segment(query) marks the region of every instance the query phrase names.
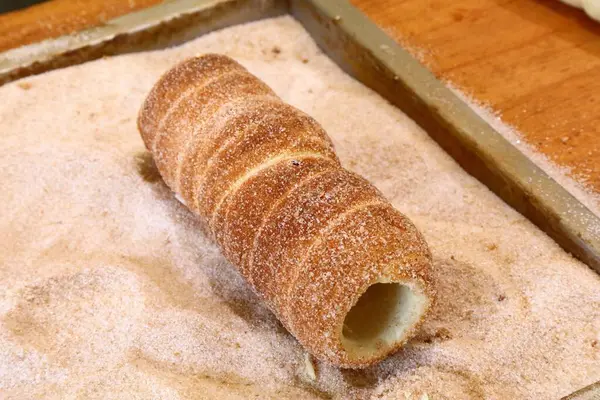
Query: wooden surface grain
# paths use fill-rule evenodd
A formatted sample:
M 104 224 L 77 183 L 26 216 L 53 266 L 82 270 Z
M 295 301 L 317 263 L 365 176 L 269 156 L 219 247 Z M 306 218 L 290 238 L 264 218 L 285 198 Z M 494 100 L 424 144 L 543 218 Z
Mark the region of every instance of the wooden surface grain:
M 422 61 L 440 78 L 451 83 L 482 104 L 487 105 L 521 133 L 526 141 L 559 165 L 568 167 L 579 181 L 586 182 L 596 191 L 600 193 L 600 24 L 589 19 L 584 13 L 556 1 L 482 0 L 351 0 L 354 4 Z
M 161 2 L 161 0 L 51 0 L 21 10 L 0 14 L 0 51 L 75 32 L 87 28 L 100 25 L 111 19 Z
M 559 165 L 570 168 L 574 176 L 600 193 L 600 25 L 590 20 L 581 12 L 556 1 L 484 0 L 352 0 L 353 3 L 427 65 L 438 77 L 451 83 L 501 115 L 504 120 L 517 128 L 525 140 Z M 23 10 L 0 15 L 0 51 L 102 24 L 111 18 L 158 3 L 161 0 L 52 0 Z

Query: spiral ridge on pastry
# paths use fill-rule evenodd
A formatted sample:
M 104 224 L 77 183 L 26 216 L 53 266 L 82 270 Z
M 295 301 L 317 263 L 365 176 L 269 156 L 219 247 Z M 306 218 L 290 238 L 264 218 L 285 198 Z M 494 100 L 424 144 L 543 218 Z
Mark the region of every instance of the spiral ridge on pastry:
M 191 211 L 198 215 L 219 245 L 225 257 L 236 267 L 284 325 L 308 351 L 318 358 L 343 367 L 360 368 L 376 362 L 398 349 L 413 335 L 432 304 L 434 291 L 430 276 L 431 258 L 426 242 L 412 223 L 392 206 L 371 183 L 341 166 L 329 136 L 314 119 L 283 101 L 266 85 L 231 58 L 216 54 L 208 54 L 184 61 L 165 73 L 155 85 L 143 105 L 137 121 L 140 133 L 165 182 Z

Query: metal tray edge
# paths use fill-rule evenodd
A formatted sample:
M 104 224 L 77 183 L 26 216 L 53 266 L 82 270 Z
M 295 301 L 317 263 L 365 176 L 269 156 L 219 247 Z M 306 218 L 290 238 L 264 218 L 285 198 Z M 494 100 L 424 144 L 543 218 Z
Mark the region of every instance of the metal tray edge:
M 180 43 L 210 31 L 237 24 L 289 13 L 299 20 L 323 50 L 343 69 L 401 109 L 418 123 L 468 172 L 489 187 L 505 201 L 531 220 L 562 246 L 600 273 L 600 220 L 489 126 L 406 51 L 399 46 L 365 16 L 344 0 L 244 0 L 171 0 L 152 7 L 111 20 L 103 26 L 0 53 L 0 85 L 28 76 L 85 62 L 105 56 L 161 48 Z M 600 400 L 600 381 L 566 396 L 562 400 Z M 552 220 L 545 221 L 544 212 L 548 212 Z
M 470 174 L 482 182 L 506 202 L 538 226 L 566 250 L 600 273 L 600 219 L 479 117 L 475 112 L 405 50 L 347 1 L 305 0 L 291 0 L 291 12 L 300 21 L 326 53 L 347 72 L 397 106 L 413 119 L 447 152 Z
M 283 0 L 170 0 L 148 8 L 113 19 L 100 26 L 84 30 L 75 34 L 47 40 L 0 53 L 0 85 L 28 76 L 59 68 L 75 65 L 102 57 L 130 52 L 157 49 L 179 44 L 203 34 L 229 26 L 284 14 L 288 11 L 288 3 Z
M 600 400 L 600 381 L 585 387 L 565 397 L 560 400 Z

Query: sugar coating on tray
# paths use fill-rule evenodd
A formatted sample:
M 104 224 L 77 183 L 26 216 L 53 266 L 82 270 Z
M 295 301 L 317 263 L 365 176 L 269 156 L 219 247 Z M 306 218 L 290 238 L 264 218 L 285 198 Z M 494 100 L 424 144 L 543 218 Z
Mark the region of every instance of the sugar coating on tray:
M 231 58 L 216 54 L 207 54 L 183 61 L 164 74 L 149 94 L 139 114 L 138 125 L 142 137 L 167 185 L 180 197 L 181 201 L 199 216 L 230 262 L 235 265 L 288 330 L 316 357 L 344 367 L 364 367 L 380 360 L 403 345 L 415 332 L 432 304 L 434 291 L 430 276 L 431 258 L 426 242 L 411 222 L 394 208 L 371 183 L 341 166 L 328 135 L 314 119 L 278 98 L 270 88 Z
M 235 398 L 320 399 L 556 399 L 600 379 L 600 278 L 458 166 L 433 140 L 401 111 L 345 73 L 323 53 L 298 22 L 287 16 L 232 27 L 208 34 L 177 47 L 105 58 L 0 86 L 1 155 L 3 205 L 0 258 L 0 398 L 161 399 Z M 161 75 L 176 63 L 205 52 L 220 52 L 235 58 L 286 101 L 314 117 L 326 130 L 343 165 L 367 178 L 421 230 L 432 252 L 438 300 L 415 337 L 399 352 L 364 370 L 344 370 L 314 358 L 289 334 L 201 228 L 197 218 L 177 201 L 163 182 L 135 126 L 140 106 Z M 241 190 L 266 188 L 259 180 Z

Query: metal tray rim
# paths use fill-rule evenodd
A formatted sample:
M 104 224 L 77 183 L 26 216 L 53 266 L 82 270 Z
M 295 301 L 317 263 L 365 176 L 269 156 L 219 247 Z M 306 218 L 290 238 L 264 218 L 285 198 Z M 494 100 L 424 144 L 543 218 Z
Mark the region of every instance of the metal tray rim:
M 0 53 L 0 85 L 31 75 L 95 59 L 102 56 L 169 46 L 216 29 L 288 12 L 301 22 L 325 52 L 344 69 L 406 112 L 430 133 L 428 124 L 439 125 L 463 146 L 457 150 L 449 146 L 438 137 L 431 136 L 470 173 L 489 186 L 487 182 L 463 164 L 459 158 L 465 154 L 477 157 L 485 168 L 493 168 L 493 178 L 507 181 L 508 193 L 503 187 L 490 187 L 504 200 L 532 220 L 566 249 L 600 273 L 600 219 L 596 216 L 492 128 L 405 50 L 346 0 L 169 0 L 155 6 L 110 20 L 105 25 Z M 575 392 L 563 399 L 600 399 L 600 381 Z M 216 17 L 220 22 L 201 29 L 189 29 L 184 24 L 198 22 L 193 18 L 206 12 L 206 21 L 215 17 L 212 13 L 219 8 L 223 9 Z M 519 190 L 525 201 L 512 198 L 509 190 Z M 534 220 L 541 216 L 550 215 L 552 224 Z M 349 51 L 362 51 L 366 56 L 343 53 Z M 408 102 L 398 99 L 399 94 L 408 98 Z M 155 39 L 171 35 L 157 44 Z M 373 79 L 374 74 L 383 82 L 378 84 Z M 176 21 L 190 15 L 190 21 Z M 242 9 L 253 11 L 241 16 Z M 330 38 L 337 35 L 338 43 Z M 424 117 L 430 118 L 432 122 L 423 121 Z M 536 210 L 527 210 L 530 205 Z

